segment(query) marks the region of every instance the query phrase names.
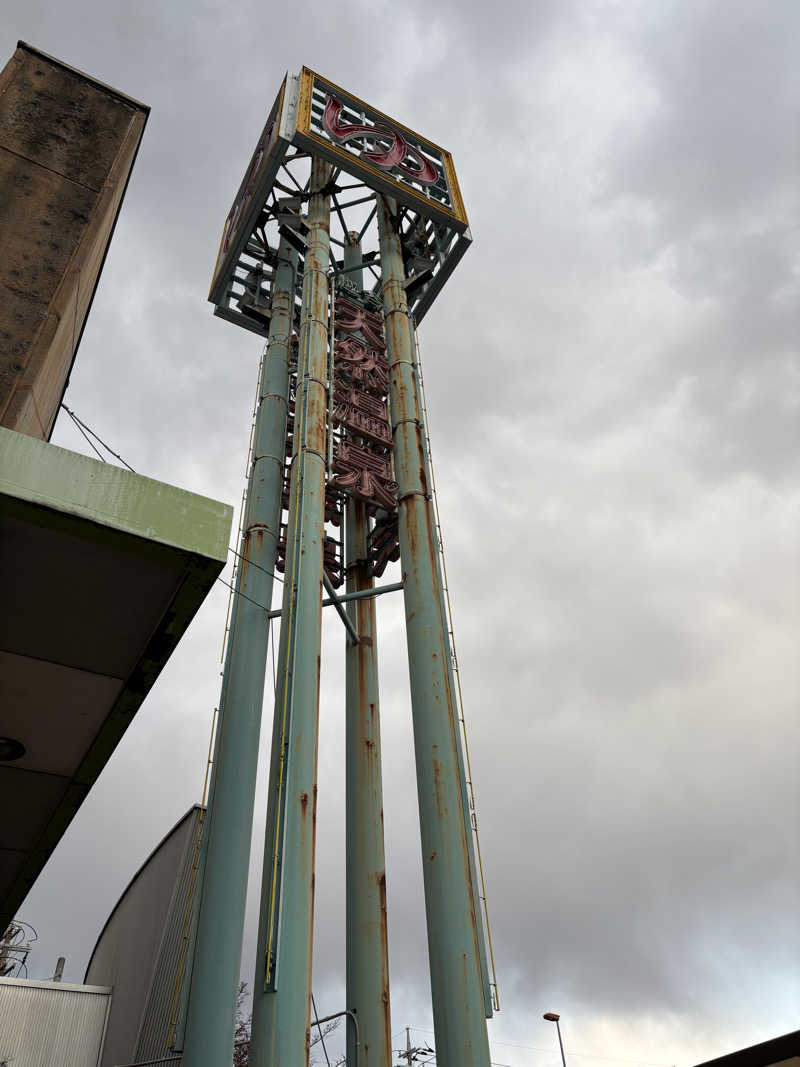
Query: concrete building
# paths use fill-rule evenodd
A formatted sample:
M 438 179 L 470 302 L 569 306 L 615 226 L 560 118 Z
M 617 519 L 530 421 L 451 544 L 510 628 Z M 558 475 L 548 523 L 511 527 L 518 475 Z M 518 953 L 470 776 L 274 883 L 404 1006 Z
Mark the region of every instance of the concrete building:
M 20 41 L 16 52 L 0 74 L 0 352 L 0 425 L 49 441 L 149 114 L 148 107 Z
M 232 509 L 224 504 L 48 444 L 144 128 L 149 108 L 23 43 L 0 75 L 0 563 L 0 808 L 6 817 L 0 823 L 0 932 L 13 917 L 227 561 Z

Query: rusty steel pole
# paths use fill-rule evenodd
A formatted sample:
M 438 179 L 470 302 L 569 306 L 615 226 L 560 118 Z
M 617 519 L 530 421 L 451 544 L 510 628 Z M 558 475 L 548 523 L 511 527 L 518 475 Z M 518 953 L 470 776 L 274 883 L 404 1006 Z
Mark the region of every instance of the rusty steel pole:
M 196 944 L 187 1011 L 183 1063 L 188 1067 L 230 1064 L 234 1033 L 256 778 L 273 579 L 279 535 L 289 381 L 288 362 L 298 256 L 286 242 L 281 242 L 272 293 L 272 311 L 268 347 L 262 365 L 243 527 L 214 750 L 214 770 L 204 833 L 204 863 Z
M 330 198 L 325 189 L 331 171 L 327 162 L 312 159 L 298 361 L 298 373 L 284 591 L 268 814 L 262 882 L 250 1057 L 252 1067 L 304 1067 L 308 1064 L 313 932 L 314 875 L 323 558 L 327 395 L 325 382 L 328 345 L 328 290 Z
M 346 650 L 346 1004 L 357 1013 L 360 1046 L 356 1055 L 354 1029 L 348 1026 L 347 1067 L 391 1067 L 391 1045 L 382 780 L 375 603 L 371 598 L 348 602 L 347 610 L 359 636 L 358 645 L 347 639 Z M 370 590 L 375 586 L 367 565 L 369 522 L 366 503 L 348 496 L 345 511 L 346 593 Z M 345 239 L 344 266 L 360 290 L 363 286 L 362 272 L 354 269 L 363 257 L 356 233 Z
M 440 1067 L 489 1067 L 489 1056 L 479 942 L 461 777 L 454 693 L 450 683 L 445 621 L 441 605 L 439 568 L 436 556 L 435 522 L 427 475 L 418 380 L 415 373 L 412 331 L 404 285 L 405 275 L 393 200 L 378 194 L 378 216 L 387 350 L 390 366 L 390 390 L 395 478 L 399 485 L 399 534 L 404 593 L 431 983 L 437 1058 Z

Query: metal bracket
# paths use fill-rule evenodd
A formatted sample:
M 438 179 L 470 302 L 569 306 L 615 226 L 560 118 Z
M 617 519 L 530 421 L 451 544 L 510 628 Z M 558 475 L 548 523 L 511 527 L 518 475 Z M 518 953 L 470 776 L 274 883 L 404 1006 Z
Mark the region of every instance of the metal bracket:
M 403 582 L 392 583 L 341 595 L 337 594 L 325 575 L 326 591 L 332 594 L 328 599 L 323 599 L 322 607 L 344 604 L 351 601 L 376 597 L 383 594 L 402 590 L 404 586 Z M 283 609 L 276 609 L 267 612 L 267 618 L 271 619 L 280 617 Z
M 352 622 L 346 612 L 330 580 L 323 569 L 323 584 L 331 599 L 331 601 L 347 630 L 353 645 L 359 644 L 359 636 Z

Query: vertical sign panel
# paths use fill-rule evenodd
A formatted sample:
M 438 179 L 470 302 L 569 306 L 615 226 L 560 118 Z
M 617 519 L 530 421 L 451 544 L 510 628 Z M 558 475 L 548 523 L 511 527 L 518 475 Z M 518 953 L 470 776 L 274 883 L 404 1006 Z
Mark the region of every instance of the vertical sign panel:
M 285 77 L 224 225 L 208 300 L 218 304 L 223 301 L 226 287 L 249 236 L 253 229 L 284 156 L 288 143 L 280 134 L 281 117 L 286 101 L 286 89 L 287 81 Z

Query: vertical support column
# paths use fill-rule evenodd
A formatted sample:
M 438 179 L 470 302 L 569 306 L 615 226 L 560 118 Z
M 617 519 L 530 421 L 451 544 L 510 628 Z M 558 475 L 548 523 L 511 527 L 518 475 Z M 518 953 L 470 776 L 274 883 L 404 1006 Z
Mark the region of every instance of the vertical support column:
M 399 531 L 404 590 L 431 982 L 437 1058 L 440 1067 L 489 1067 L 489 1053 L 480 965 L 480 955 L 458 753 L 457 723 L 448 669 L 446 626 L 441 607 L 440 582 L 435 554 L 435 524 L 427 479 L 418 382 L 414 372 L 414 356 L 400 242 L 391 199 L 378 195 L 378 215 L 387 349 L 390 365 L 390 394 L 394 440 L 395 477 L 399 485 Z
M 262 884 L 250 1059 L 254 1067 L 301 1067 L 308 1064 L 314 891 L 314 864 L 324 523 L 327 325 L 330 201 L 324 189 L 329 177 L 329 164 L 315 158 L 312 165 L 299 347 L 299 360 L 284 592 L 267 825 Z
M 296 253 L 282 241 L 274 280 L 268 350 L 262 364 L 253 448 L 253 460 L 248 479 L 244 523 L 214 749 L 214 773 L 205 830 L 205 863 L 182 1063 L 189 1067 L 230 1063 L 238 987 L 269 626 L 266 610 L 270 608 L 279 533 L 288 396 L 288 361 L 297 265 Z
M 359 636 L 359 643 L 346 642 L 346 935 L 347 942 L 346 1005 L 357 1013 L 359 1032 L 358 1067 L 391 1067 L 391 1042 L 381 754 L 375 607 L 374 597 L 347 603 L 347 610 Z M 346 504 L 345 537 L 347 593 L 372 589 L 375 584 L 367 567 L 369 520 L 365 503 L 348 497 Z M 360 263 L 362 254 L 356 233 L 346 238 L 344 254 L 345 269 Z M 352 1026 L 348 1026 L 347 1064 L 356 1067 L 355 1036 Z M 360 270 L 347 273 L 361 289 L 363 282 Z
M 493 1002 L 489 976 L 482 908 L 481 885 L 478 875 L 475 851 L 476 840 L 473 836 L 473 812 L 470 804 L 461 728 L 456 724 L 456 743 L 463 810 L 469 858 L 474 911 L 476 920 L 480 970 L 486 1019 L 493 1016 Z M 438 585 L 441 615 L 444 622 L 444 636 L 449 684 L 455 713 L 459 717 L 463 712 L 456 698 L 456 686 L 454 674 L 454 656 L 450 633 L 447 624 L 448 617 L 445 599 L 445 584 L 442 563 L 440 531 L 434 521 L 434 548 L 435 572 Z M 423 418 L 421 439 L 424 453 L 426 482 L 432 494 L 434 483 L 431 468 L 430 450 Z M 411 335 L 415 377 L 421 394 L 422 390 L 422 377 L 419 360 L 419 353 L 412 321 Z

